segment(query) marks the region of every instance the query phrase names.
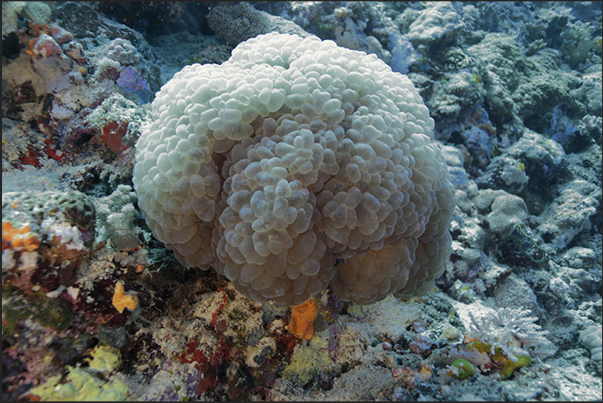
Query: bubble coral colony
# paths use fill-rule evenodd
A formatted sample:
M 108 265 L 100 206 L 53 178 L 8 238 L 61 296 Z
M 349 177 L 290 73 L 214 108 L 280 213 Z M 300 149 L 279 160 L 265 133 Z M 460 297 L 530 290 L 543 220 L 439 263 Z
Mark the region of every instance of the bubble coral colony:
M 451 236 L 448 230 L 455 202 L 453 188 L 433 135 L 434 122 L 416 89 L 407 77 L 394 71 L 374 55 L 338 47 L 334 42 L 313 36 L 304 39 L 296 35 L 269 33 L 238 44 L 225 64 L 188 65 L 161 88 L 152 104 L 150 117 L 136 146 L 136 161 L 133 180 L 146 221 L 156 238 L 172 250 L 179 261 L 189 267 L 213 268 L 231 280 L 238 291 L 258 302 L 273 301 L 282 306 L 298 305 L 330 285 L 337 297 L 360 304 L 370 304 L 392 294 L 405 298 L 430 292 L 450 253 Z

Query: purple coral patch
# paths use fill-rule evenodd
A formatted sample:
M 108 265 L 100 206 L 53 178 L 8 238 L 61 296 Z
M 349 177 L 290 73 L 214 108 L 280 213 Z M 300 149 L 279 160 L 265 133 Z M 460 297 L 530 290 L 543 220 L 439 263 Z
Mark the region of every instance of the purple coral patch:
M 149 86 L 147 82 L 142 75 L 136 68 L 130 66 L 126 66 L 121 72 L 119 77 L 116 82 L 120 86 L 125 89 L 138 95 L 142 103 L 148 103 L 150 100 L 150 90 Z

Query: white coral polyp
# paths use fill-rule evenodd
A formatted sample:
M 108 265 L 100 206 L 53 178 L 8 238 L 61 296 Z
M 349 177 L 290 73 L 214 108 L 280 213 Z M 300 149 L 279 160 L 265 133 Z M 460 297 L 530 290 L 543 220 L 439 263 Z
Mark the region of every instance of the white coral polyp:
M 430 291 L 448 256 L 451 239 L 448 229 L 454 202 L 453 189 L 432 132 L 434 124 L 423 101 L 407 77 L 397 73 L 373 55 L 338 47 L 333 41 L 270 32 L 237 45 L 230 59 L 221 65 L 193 65 L 185 67 L 159 91 L 152 105 L 151 118 L 138 141 L 133 182 L 146 220 L 157 239 L 173 250 L 178 260 L 189 267 L 213 268 L 231 280 L 239 291 L 257 301 L 273 301 L 280 305 L 297 305 L 330 285 L 337 297 L 366 305 L 393 293 L 404 298 Z

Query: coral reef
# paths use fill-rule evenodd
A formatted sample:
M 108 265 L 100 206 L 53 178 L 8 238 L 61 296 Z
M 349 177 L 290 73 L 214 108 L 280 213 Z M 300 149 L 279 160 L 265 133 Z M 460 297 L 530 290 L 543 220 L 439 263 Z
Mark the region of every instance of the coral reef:
M 133 204 L 136 200 L 136 196 L 130 185 L 120 185 L 110 196 L 99 198 L 96 203 L 97 224 L 96 228 L 98 233 L 97 238 L 98 242 L 110 240 L 116 249 L 124 251 L 134 251 L 140 248 L 139 234 L 142 234 L 142 230 L 134 225 L 133 221 L 136 214 L 136 210 Z
M 602 348 L 601 344 L 602 338 L 602 330 L 601 326 L 589 326 L 581 332 L 580 337 L 581 341 L 591 350 L 591 359 L 595 361 L 602 361 Z
M 229 45 L 234 46 L 250 38 L 269 32 L 267 18 L 263 12 L 257 10 L 247 3 L 244 2 L 230 5 L 223 4 L 212 8 L 208 15 L 209 27 L 224 41 Z
M 207 17 L 209 27 L 215 32 L 218 37 L 228 45 L 233 47 L 246 40 L 268 32 L 289 33 L 305 37 L 310 35 L 298 26 L 283 18 L 256 9 L 247 2 L 241 2 L 233 4 L 220 4 L 212 8 Z
M 75 268 L 90 252 L 90 248 L 94 240 L 95 209 L 88 196 L 76 191 L 64 192 L 39 192 L 31 191 L 22 193 L 16 192 L 7 192 L 2 194 L 3 216 L 3 272 L 7 275 L 5 280 L 14 286 L 26 290 L 33 282 L 46 291 L 53 291 L 59 284 L 65 286 L 72 285 Z
M 2 2 L 2 37 L 6 36 L 16 31 L 18 27 L 17 23 L 18 19 L 18 14 L 22 11 L 26 4 L 25 2 L 21 1 L 8 1 L 6 2 Z
M 416 44 L 423 43 L 433 43 L 440 40 L 444 37 L 448 38 L 452 36 L 455 32 L 463 27 L 463 23 L 451 2 L 444 1 L 436 3 L 429 7 L 421 11 L 417 18 L 410 24 L 408 34 L 409 40 Z
M 601 400 L 602 178 L 601 2 L 243 2 L 230 4 L 194 2 L 9 2 L 2 2 L 2 192 L 2 400 L 341 400 L 466 401 Z M 297 260 L 330 252 L 329 268 L 338 275 L 301 308 L 254 301 L 234 287 L 231 270 L 202 270 L 178 260 L 145 223 L 145 200 L 132 190 L 136 145 L 154 123 L 153 101 L 164 105 L 164 96 L 180 99 L 158 115 L 177 115 L 176 122 L 157 127 L 164 145 L 153 147 L 157 154 L 187 146 L 174 141 L 190 126 L 221 136 L 218 123 L 239 117 L 233 101 L 267 114 L 249 139 L 228 150 L 227 140 L 210 139 L 213 152 L 196 156 L 215 164 L 215 171 L 198 173 L 220 177 L 219 187 L 203 182 L 206 192 L 217 191 L 212 210 L 197 204 L 201 217 L 217 211 L 212 220 L 230 231 L 202 232 L 209 262 L 223 237 L 219 256 L 226 258 L 246 228 L 223 211 L 246 200 L 232 190 L 273 179 L 254 170 L 268 163 L 271 151 L 287 152 L 298 176 L 317 161 L 334 168 L 308 188 L 308 202 L 319 207 L 302 211 L 317 235 L 298 236 Z M 353 217 L 374 216 L 351 206 L 360 184 L 365 198 L 373 192 L 380 205 L 376 221 L 414 230 L 403 209 L 422 204 L 412 196 L 399 198 L 403 214 L 387 218 L 384 206 L 397 200 L 388 181 L 398 161 L 383 148 L 361 147 L 403 110 L 406 124 L 425 127 L 457 206 L 450 209 L 449 242 L 439 249 L 442 259 L 421 296 L 391 295 L 365 306 L 363 278 L 381 282 L 376 261 L 391 269 L 393 260 L 429 261 L 411 241 L 384 257 L 371 220 L 351 230 L 347 240 L 337 238 Z M 182 80 L 198 70 L 212 71 L 206 85 L 223 92 L 205 110 L 179 110 L 207 90 L 197 78 Z M 301 45 L 261 48 L 259 35 L 271 32 L 298 35 Z M 404 77 L 404 103 L 381 87 L 400 87 L 378 77 L 392 77 L 389 68 Z M 356 257 L 345 256 L 359 227 L 365 243 Z M 405 138 L 403 157 L 410 151 L 417 169 L 416 135 Z M 303 148 L 306 128 L 324 151 Z M 349 104 L 361 111 L 364 125 L 349 119 Z M 299 305 L 315 282 L 299 282 Z M 420 174 L 413 171 L 406 182 L 417 193 Z M 171 172 L 160 185 L 169 191 L 178 181 Z M 363 283 L 351 302 L 343 287 Z M 314 84 L 331 90 L 328 99 L 312 93 Z M 332 126 L 333 137 L 318 139 L 323 123 Z M 169 164 L 190 163 L 167 152 Z M 366 89 L 353 96 L 349 79 Z M 229 87 L 252 86 L 257 92 L 231 91 Z M 261 211 L 272 196 L 252 201 Z M 267 242 L 274 251 L 282 240 L 272 237 Z M 419 120 L 415 111 L 417 104 L 426 105 Z M 256 119 L 241 107 L 241 119 Z M 331 145 L 336 158 L 323 157 Z M 280 112 L 267 110 L 283 100 Z M 164 204 L 165 192 L 152 192 Z M 298 142 L 281 140 L 296 133 Z M 362 79 L 352 73 L 365 67 Z M 173 216 L 161 209 L 162 221 Z M 240 260 L 258 257 L 248 252 Z M 295 50 L 307 46 L 301 57 Z

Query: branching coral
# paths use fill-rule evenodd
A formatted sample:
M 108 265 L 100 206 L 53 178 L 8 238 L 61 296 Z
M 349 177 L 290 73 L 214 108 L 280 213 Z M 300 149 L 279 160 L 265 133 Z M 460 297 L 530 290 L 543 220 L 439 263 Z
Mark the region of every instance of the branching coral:
M 515 370 L 529 365 L 534 357 L 545 358 L 556 353 L 556 347 L 545 337 L 548 332 L 542 330 L 540 326 L 534 323 L 538 318 L 530 316 L 531 310 L 511 308 L 504 308 L 497 311 L 486 309 L 487 314 L 476 318 L 471 311 L 467 311 L 470 331 L 465 336 L 464 341 L 451 347 L 441 357 L 442 361 L 449 365 L 439 373 L 462 381 L 473 374 L 473 367 L 479 368 L 482 373 L 489 373 L 494 370 L 499 370 L 502 380 L 511 377 Z
M 491 316 L 481 317 L 476 319 L 470 311 L 469 314 L 473 323 L 472 335 L 480 337 L 480 340 L 491 345 L 491 353 L 494 354 L 496 347 L 500 348 L 512 361 L 517 362 L 520 355 L 537 356 L 543 358 L 551 355 L 555 353 L 556 349 L 552 343 L 545 337 L 548 332 L 542 330 L 540 326 L 534 322 L 539 318 L 530 316 L 531 312 L 527 310 L 512 308 L 503 308 Z
M 281 305 L 298 305 L 330 285 L 338 297 L 366 305 L 393 293 L 404 298 L 427 293 L 443 270 L 443 261 L 448 258 L 451 239 L 448 229 L 454 202 L 453 189 L 438 146 L 433 141 L 434 123 L 418 92 L 407 77 L 395 72 L 375 56 L 342 48 L 331 41 L 272 33 L 240 43 L 224 65 L 188 65 L 160 90 L 152 104 L 150 118 L 138 142 L 133 181 L 145 218 L 154 235 L 170 249 L 183 264 L 207 269 L 211 266 L 234 282 L 235 288 L 256 301 L 272 300 Z

